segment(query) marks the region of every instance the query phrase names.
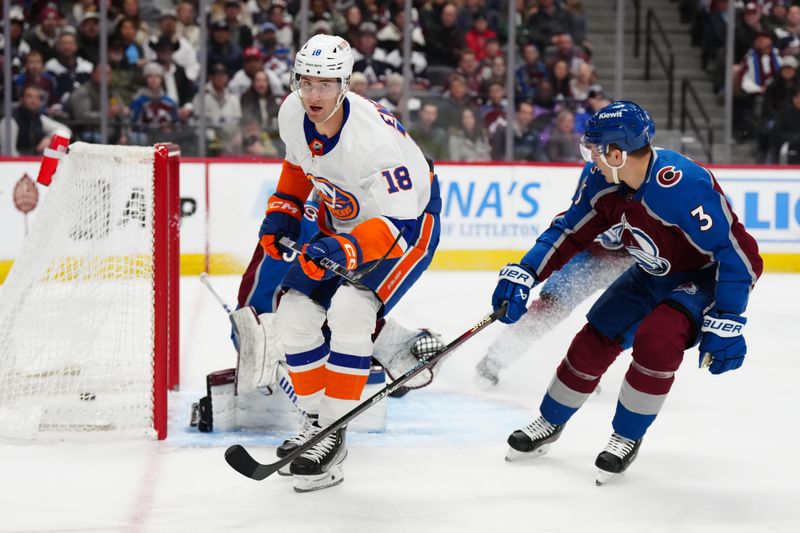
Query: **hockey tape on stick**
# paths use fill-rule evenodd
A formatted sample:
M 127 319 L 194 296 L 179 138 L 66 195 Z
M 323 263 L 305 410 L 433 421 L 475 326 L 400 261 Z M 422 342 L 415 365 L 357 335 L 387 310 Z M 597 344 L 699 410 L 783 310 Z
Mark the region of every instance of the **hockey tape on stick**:
M 238 444 L 229 447 L 225 453 L 225 460 L 231 467 L 244 476 L 254 480 L 263 480 L 276 472 L 313 447 L 326 437 L 348 423 L 353 419 L 386 397 L 424 369 L 432 367 L 464 342 L 495 321 L 506 314 L 507 303 L 503 303 L 497 310 L 485 317 L 441 350 L 427 358 L 422 359 L 414 366 L 384 388 L 359 404 L 353 409 L 331 424 L 323 429 L 313 437 L 278 461 L 270 464 L 263 464 L 255 460 L 245 448 Z

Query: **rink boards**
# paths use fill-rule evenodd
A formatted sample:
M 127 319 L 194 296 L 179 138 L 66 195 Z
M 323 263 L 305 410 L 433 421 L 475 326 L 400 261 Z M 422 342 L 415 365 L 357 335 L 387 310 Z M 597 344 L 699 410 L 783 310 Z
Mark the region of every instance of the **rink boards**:
M 441 163 L 436 166 L 443 202 L 441 243 L 431 268 L 447 270 L 494 270 L 509 261 L 517 261 L 557 214 L 568 207 L 580 173 L 580 166 L 573 164 L 516 164 L 510 165 Z M 276 186 L 281 166 L 279 161 L 255 162 L 239 159 L 185 159 L 181 164 L 181 273 L 187 276 L 206 270 L 213 274 L 237 274 L 242 272 L 256 243 L 266 199 Z M 714 166 L 712 170 L 726 192 L 739 218 L 758 241 L 768 271 L 800 272 L 800 167 Z M 4 279 L 13 260 L 21 248 L 27 227 L 35 223 L 38 206 L 25 215 L 16 208 L 14 200 L 15 185 L 25 173 L 35 178 L 39 160 L 32 158 L 0 160 L 0 224 L 4 231 L 0 246 L 0 280 Z M 46 196 L 46 187 L 39 186 L 39 206 Z

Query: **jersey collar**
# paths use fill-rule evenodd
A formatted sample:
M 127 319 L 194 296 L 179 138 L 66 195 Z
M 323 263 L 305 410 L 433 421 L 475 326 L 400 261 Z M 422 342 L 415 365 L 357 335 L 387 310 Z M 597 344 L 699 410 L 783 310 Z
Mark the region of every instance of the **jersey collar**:
M 649 162 L 648 167 L 645 174 L 645 178 L 638 190 L 633 191 L 633 197 L 635 200 L 639 200 L 643 197 L 645 189 L 650 181 L 653 174 L 656 169 L 656 161 L 658 157 L 657 151 L 651 146 L 651 158 Z M 626 186 L 627 190 L 630 191 L 632 190 Z
M 350 103 L 346 96 L 342 103 L 344 114 L 341 129 L 334 135 L 329 137 L 317 132 L 313 122 L 304 114 L 303 128 L 307 145 L 313 156 L 320 156 L 325 155 L 334 149 L 338 142 L 342 131 L 348 119 L 350 110 Z

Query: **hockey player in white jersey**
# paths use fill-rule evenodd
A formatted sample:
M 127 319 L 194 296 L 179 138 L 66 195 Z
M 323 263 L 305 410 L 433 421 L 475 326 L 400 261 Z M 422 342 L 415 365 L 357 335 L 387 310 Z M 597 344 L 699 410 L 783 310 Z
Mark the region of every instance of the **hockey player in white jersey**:
M 275 258 L 287 251 L 279 242 L 282 236 L 297 241 L 304 202 L 314 188 L 322 199 L 319 220 L 320 233 L 311 239 L 283 279 L 285 293 L 276 314 L 276 329 L 283 344 L 293 386 L 302 409 L 318 417 L 306 433 L 309 437 L 350 410 L 358 403 L 368 376 L 373 345 L 372 336 L 376 319 L 385 316 L 429 265 L 439 241 L 441 200 L 432 167 L 402 126 L 384 107 L 347 91 L 354 61 L 349 44 L 338 36 L 314 35 L 297 53 L 292 74 L 292 90 L 279 111 L 279 130 L 287 151 L 276 192 L 270 199 L 260 235 L 265 252 Z M 332 486 L 342 482 L 342 464 L 347 456 L 344 427 L 325 438 L 290 464 L 295 490 L 303 492 Z M 319 264 L 327 259 L 363 274 L 358 285 L 346 283 Z M 331 333 L 327 343 L 321 328 L 326 321 Z

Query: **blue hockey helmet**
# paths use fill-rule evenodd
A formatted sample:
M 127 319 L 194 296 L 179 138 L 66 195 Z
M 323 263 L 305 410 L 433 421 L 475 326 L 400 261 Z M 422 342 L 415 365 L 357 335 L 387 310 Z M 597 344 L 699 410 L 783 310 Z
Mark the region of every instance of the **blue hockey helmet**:
M 620 147 L 624 152 L 631 152 L 650 144 L 655 134 L 655 126 L 648 112 L 634 102 L 625 100 L 620 100 L 612 103 L 598 111 L 588 120 L 581 143 L 581 151 L 585 161 L 592 161 L 593 150 L 604 156 L 607 152 L 609 145 L 614 144 Z

